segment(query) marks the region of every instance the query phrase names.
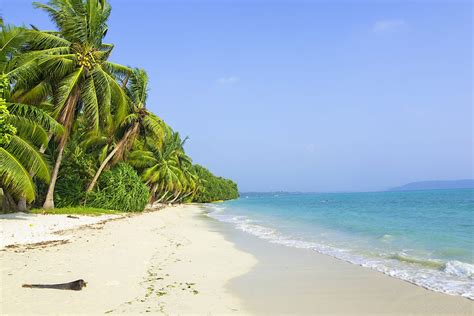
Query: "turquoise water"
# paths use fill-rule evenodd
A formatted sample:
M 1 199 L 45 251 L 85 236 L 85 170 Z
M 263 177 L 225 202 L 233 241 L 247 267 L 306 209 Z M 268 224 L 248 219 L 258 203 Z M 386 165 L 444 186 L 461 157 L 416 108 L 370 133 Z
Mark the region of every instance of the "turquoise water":
M 222 221 L 232 223 L 236 228 L 272 242 L 299 248 L 308 248 L 346 261 L 364 266 L 436 291 L 463 296 L 474 299 L 474 189 L 469 189 L 399 192 L 292 194 L 288 193 L 242 194 L 241 199 L 210 205 L 212 212 L 208 215 Z

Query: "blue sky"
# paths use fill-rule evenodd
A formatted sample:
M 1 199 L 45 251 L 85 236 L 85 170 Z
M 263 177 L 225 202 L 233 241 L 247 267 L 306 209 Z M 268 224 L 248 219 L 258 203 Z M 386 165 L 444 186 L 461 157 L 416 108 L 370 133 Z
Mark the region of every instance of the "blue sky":
M 473 178 L 473 159 L 472 2 L 438 1 L 180 1 L 111 0 L 112 10 L 107 41 L 115 44 L 112 61 L 147 69 L 151 82 L 148 106 L 179 132 L 190 137 L 186 149 L 193 159 L 217 174 L 234 179 L 242 191 L 356 191 L 379 190 L 413 181 Z M 0 0 L 0 11 L 8 23 L 33 24 L 42 29 L 52 29 L 45 13 L 33 8 L 30 0 Z

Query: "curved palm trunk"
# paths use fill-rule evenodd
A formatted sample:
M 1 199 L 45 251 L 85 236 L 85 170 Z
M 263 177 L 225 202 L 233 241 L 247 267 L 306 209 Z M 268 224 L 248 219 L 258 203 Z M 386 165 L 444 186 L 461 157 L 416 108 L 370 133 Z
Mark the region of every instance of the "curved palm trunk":
M 189 192 L 189 193 L 182 196 L 181 197 L 178 201 L 178 202 L 182 202 L 184 199 L 193 194 L 193 192 Z
M 53 209 L 54 207 L 54 194 L 55 184 L 56 182 L 59 169 L 62 162 L 63 154 L 66 142 L 66 140 L 60 142 L 59 151 L 55 164 L 51 177 L 50 186 L 49 184 L 48 190 L 45 201 L 43 205 L 44 210 L 45 209 Z
M 181 193 L 182 192 L 178 192 L 174 199 L 170 201 L 170 203 L 174 203 L 179 197 Z
M 169 194 L 171 193 L 167 192 L 163 197 L 161 202 L 164 203 L 168 203 L 169 201 L 169 196 L 170 198 Z
M 107 157 L 106 157 L 97 171 L 94 177 L 89 185 L 87 189 L 87 193 L 91 192 L 95 186 L 102 172 L 109 162 L 115 155 L 127 142 L 130 136 L 135 133 L 138 129 L 138 125 L 136 122 L 133 127 L 129 130 L 126 133 L 123 137 L 119 142 L 112 152 L 111 151 Z
M 60 166 L 62 162 L 64 149 L 66 145 L 69 135 L 70 129 L 72 125 L 74 116 L 75 104 L 76 106 L 79 96 L 79 90 L 75 89 L 77 90 L 68 98 L 66 106 L 60 118 L 59 122 L 63 124 L 64 128 L 64 132 L 60 140 L 58 150 L 59 150 L 53 170 L 45 201 L 43 205 L 43 209 L 54 209 L 54 194 L 55 186 Z
M 95 186 L 100 175 L 108 163 L 119 149 L 120 143 L 119 143 L 109 155 L 106 157 L 97 171 L 93 179 L 89 185 L 87 189 L 87 193 L 91 192 Z
M 167 191 L 155 202 L 162 202 L 162 201 L 166 195 L 167 195 L 169 191 Z
M 59 151 L 51 177 L 50 186 L 49 184 L 48 190 L 45 201 L 43 205 L 44 210 L 45 209 L 53 209 L 54 207 L 54 194 L 55 184 L 56 182 L 59 169 L 62 162 L 63 154 L 67 139 L 66 140 L 67 136 L 63 136 L 61 139 L 59 147 Z

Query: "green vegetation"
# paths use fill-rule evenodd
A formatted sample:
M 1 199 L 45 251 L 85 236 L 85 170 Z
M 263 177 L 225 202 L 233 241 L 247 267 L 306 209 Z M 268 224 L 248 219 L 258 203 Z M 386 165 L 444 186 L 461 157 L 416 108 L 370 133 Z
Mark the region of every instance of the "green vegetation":
M 147 186 L 141 181 L 137 173 L 129 164 L 122 163 L 109 170 L 104 172 L 95 191 L 90 192 L 87 196 L 87 206 L 96 207 L 100 207 L 108 209 L 119 209 L 123 211 L 131 212 L 142 211 L 149 200 L 149 191 Z
M 123 212 L 113 210 L 109 210 L 101 208 L 83 207 L 68 207 L 64 208 L 57 208 L 46 211 L 43 209 L 34 209 L 30 210 L 31 213 L 38 214 L 42 214 L 45 212 L 48 214 L 53 214 L 76 215 L 80 215 L 95 216 L 115 214 L 123 214 Z
M 220 177 L 216 177 L 209 171 L 205 168 L 199 165 L 195 165 L 194 167 L 196 174 L 201 181 L 203 189 L 196 193 L 194 197 L 194 201 L 199 202 L 209 202 L 223 200 L 235 199 L 239 197 L 238 191 L 237 184 L 231 180 Z
M 115 209 L 123 211 L 141 211 L 148 202 L 175 203 L 196 201 L 201 202 L 238 198 L 237 185 L 229 180 L 214 176 L 206 169 L 193 163 L 183 150 L 186 140 L 147 108 L 148 77 L 145 70 L 125 66 L 108 60 L 115 45 L 103 42 L 108 29 L 107 21 L 112 10 L 107 0 L 51 0 L 47 4 L 34 2 L 35 7 L 47 13 L 58 29 L 45 32 L 33 26 L 29 28 L 7 25 L 0 18 L 0 160 L 0 179 L 1 209 L 6 210 L 25 210 L 30 206 L 51 210 L 56 206 L 65 208 L 60 210 L 83 210 L 82 206 Z

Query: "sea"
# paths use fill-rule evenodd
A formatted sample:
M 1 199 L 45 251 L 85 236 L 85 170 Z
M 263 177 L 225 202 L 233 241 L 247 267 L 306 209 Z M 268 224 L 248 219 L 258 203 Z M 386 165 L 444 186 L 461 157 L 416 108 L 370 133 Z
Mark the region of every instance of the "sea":
M 239 199 L 208 205 L 208 216 L 235 226 L 235 228 L 270 242 L 290 247 L 309 249 L 401 279 L 434 291 L 461 296 L 474 300 L 474 189 L 460 189 L 458 190 L 399 191 L 350 193 L 242 193 Z

